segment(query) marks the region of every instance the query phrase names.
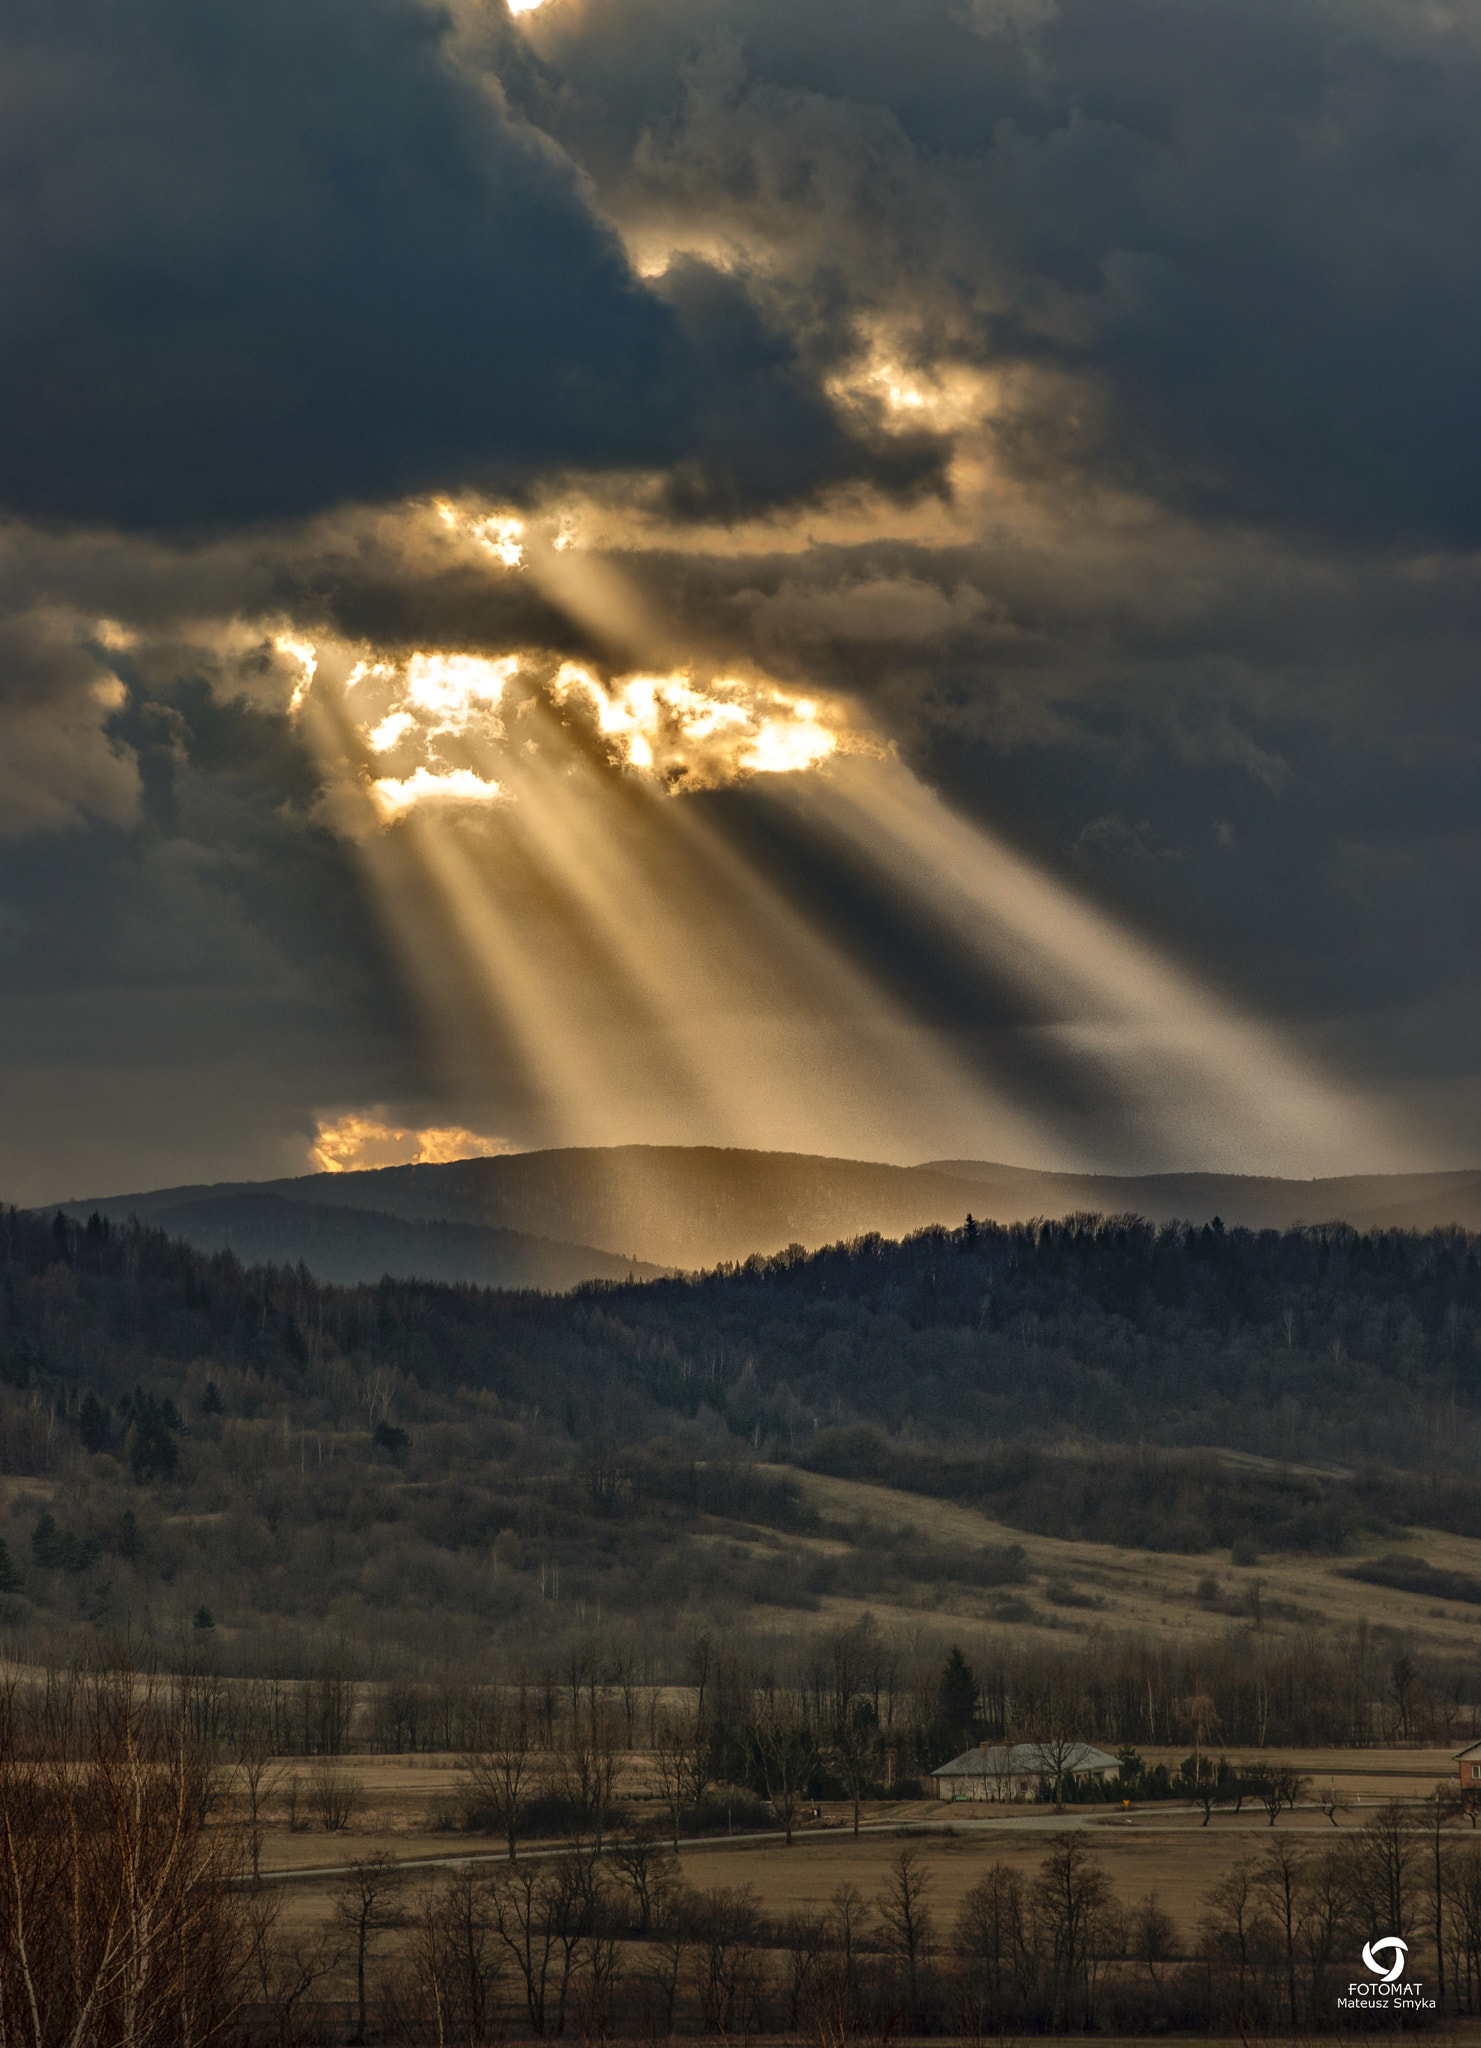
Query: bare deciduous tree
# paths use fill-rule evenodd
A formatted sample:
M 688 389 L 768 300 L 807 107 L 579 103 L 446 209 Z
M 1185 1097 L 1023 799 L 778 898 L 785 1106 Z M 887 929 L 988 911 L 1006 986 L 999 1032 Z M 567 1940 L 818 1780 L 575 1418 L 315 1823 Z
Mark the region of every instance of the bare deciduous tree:
M 828 1923 L 824 1916 L 796 1908 L 782 1918 L 777 1928 L 777 1938 L 788 1961 L 788 2028 L 795 2032 L 803 2025 L 804 2012 L 815 1986 L 821 1961 L 830 1944 Z
M 519 1829 L 526 1810 L 544 1784 L 534 1743 L 534 1731 L 523 1695 L 500 1709 L 488 1748 L 468 1755 L 464 1761 L 477 1797 L 486 1807 L 493 1824 L 506 1838 L 510 1862 L 516 1861 Z
M 786 1844 L 790 1847 L 802 1797 L 819 1760 L 813 1733 L 788 1701 L 778 1698 L 768 1702 L 756 1721 L 752 1735 L 753 1752 L 775 1817 L 783 1829 Z
M 851 1710 L 834 1728 L 829 1745 L 830 1760 L 851 1801 L 853 1831 L 856 1836 L 860 1833 L 862 1796 L 870 1780 L 875 1756 L 876 1734 L 874 1726 Z
M 310 1776 L 308 1804 L 325 1832 L 343 1832 L 362 1802 L 361 1791 L 352 1774 L 324 1761 L 316 1766 Z
M 404 1923 L 401 1899 L 404 1875 L 394 1856 L 381 1852 L 349 1864 L 335 1894 L 335 1913 L 354 1950 L 356 1965 L 357 2015 L 356 2043 L 364 2043 L 367 2009 L 366 1967 L 370 1950 L 381 1934 Z
M 438 2043 L 457 2043 L 459 2048 L 483 2048 L 501 2032 L 494 1998 L 504 1959 L 496 1950 L 495 1918 L 489 1886 L 468 1872 L 461 1872 L 423 1894 L 409 1916 L 410 1934 L 399 1979 L 393 1990 L 393 2004 L 406 2009 L 401 2031 L 409 2033 L 431 2013 Z
M 274 1760 L 270 1739 L 266 1730 L 254 1723 L 242 1744 L 231 1790 L 241 1798 L 247 1817 L 247 1839 L 254 1881 L 260 1881 L 264 1813 L 283 1776 L 282 1766 Z
M 953 1928 L 952 1947 L 966 1965 L 966 1990 L 979 2030 L 999 2033 L 1030 1985 L 1032 1970 L 1023 1878 L 1010 1866 L 995 1862 L 966 1894 Z
M 764 1980 L 758 1950 L 766 1926 L 759 1901 L 751 1886 L 717 1888 L 696 1895 L 691 1909 L 698 1955 L 698 1993 L 701 2019 L 706 2031 L 728 2038 L 737 2028 L 743 2035 L 754 2028 Z
M 308 2002 L 316 1987 L 338 1967 L 343 1951 L 342 1940 L 334 1927 L 292 1937 L 280 1936 L 274 1925 L 278 1902 L 269 1903 L 254 1946 L 256 1962 L 256 1988 L 276 2041 L 284 2048 L 299 2039 L 299 2010 Z
M 581 1945 L 598 1934 L 603 1903 L 603 1879 L 593 1856 L 569 1852 L 542 1864 L 528 1862 L 495 1876 L 491 1888 L 495 1932 L 518 1973 L 525 1996 L 530 2028 L 537 2036 L 564 2031 L 566 2009 Z
M 1147 1894 L 1131 1912 L 1129 1926 L 1129 1948 L 1131 1956 L 1146 1968 L 1159 1998 L 1164 1997 L 1164 1981 L 1158 1970 L 1164 1971 L 1181 1953 L 1175 1922 L 1161 1907 L 1157 1892 L 1153 1890 Z
M 613 1864 L 627 1884 L 633 1901 L 633 1931 L 639 1939 L 646 1939 L 655 1924 L 664 1920 L 666 1904 L 677 1894 L 680 1883 L 676 1861 L 645 1828 L 637 1828 L 631 1835 L 615 1843 L 610 1853 Z
M 657 1724 L 653 1747 L 653 1769 L 661 1797 L 669 1815 L 674 1848 L 678 1847 L 682 1814 L 687 1802 L 697 1805 L 708 1783 L 701 1759 L 705 1746 L 697 1719 L 688 1715 L 672 1715 Z
M 1355 1880 L 1364 1912 L 1373 1925 L 1386 1932 L 1407 1938 L 1412 1928 L 1414 1899 L 1418 1888 L 1423 1839 L 1414 1829 L 1412 1815 L 1406 1807 L 1396 1802 L 1384 1807 L 1356 1834 Z
M 916 1849 L 906 1846 L 891 1860 L 887 1885 L 877 1896 L 883 1945 L 904 1964 L 912 2010 L 918 2007 L 921 1970 L 930 1957 L 934 1942 L 934 1918 L 927 1900 L 933 1884 Z
M 578 1845 L 590 1834 L 595 1855 L 600 1855 L 612 1811 L 620 1760 L 609 1730 L 594 1710 L 587 1731 L 573 1728 L 572 1737 L 560 1759 L 558 1779 Z
M 59 2048 L 98 2042 L 142 2044 L 178 2037 L 182 2017 L 192 2038 L 203 2042 L 226 2026 L 252 1988 L 253 1945 L 263 1929 L 231 1886 L 245 1859 L 241 1828 L 224 1815 L 207 1822 L 201 1779 L 205 1765 L 179 1704 L 148 1680 L 123 1670 L 86 1680 L 71 1716 L 70 1739 L 28 1746 L 18 1736 L 16 1687 L 0 1689 L 0 2035 L 18 2048 Z
M 869 1906 L 856 1886 L 846 1883 L 836 1888 L 830 1899 L 826 1922 L 830 1942 L 839 1959 L 843 1990 L 850 1999 L 855 1991 L 857 1979 L 856 1966 L 858 1952 L 869 1928 L 871 1916 Z
M 1096 1970 L 1114 1933 L 1112 1899 L 1106 1875 L 1077 1835 L 1057 1834 L 1030 1893 L 1031 1910 L 1050 1977 L 1051 2014 L 1058 2025 L 1084 2021 L 1093 2004 Z

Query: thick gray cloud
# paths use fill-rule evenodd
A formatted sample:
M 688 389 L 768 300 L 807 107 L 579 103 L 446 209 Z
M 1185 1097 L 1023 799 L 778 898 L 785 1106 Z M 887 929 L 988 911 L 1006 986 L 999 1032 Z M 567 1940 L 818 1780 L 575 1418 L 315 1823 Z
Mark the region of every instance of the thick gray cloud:
M 860 476 L 905 493 L 938 481 L 931 437 L 883 436 L 822 392 L 882 317 L 920 362 L 1026 372 L 998 419 L 998 453 L 1030 477 L 1099 476 L 1196 512 L 1381 539 L 1471 543 L 1481 536 L 1481 495 L 1468 454 L 1481 421 L 1472 340 L 1481 312 L 1481 256 L 1469 227 L 1481 202 L 1481 45 L 1467 9 L 1328 0 L 1064 0 L 1060 6 L 871 0 L 806 11 L 771 0 L 549 0 L 524 37 L 493 9 L 460 37 L 416 0 L 276 0 L 208 9 L 155 0 L 123 13 L 99 0 L 31 1 L 0 22 L 0 226 L 8 252 L 0 356 L 5 501 L 22 514 L 161 525 L 267 517 L 439 488 L 525 486 L 555 468 L 667 470 L 676 509 L 718 517 Z M 668 250 L 666 280 L 637 280 L 593 200 L 634 240 Z
M 1002 445 L 1026 474 L 1099 474 L 1202 513 L 1296 524 L 1373 541 L 1391 537 L 1472 544 L 1481 536 L 1481 491 L 1470 455 L 1481 419 L 1474 339 L 1481 311 L 1481 252 L 1469 227 L 1481 205 L 1481 36 L 1471 9 L 1328 0 L 1063 0 L 1054 8 L 973 7 L 950 0 L 865 0 L 805 11 L 770 0 L 620 0 L 580 6 L 557 0 L 536 36 L 563 89 L 528 104 L 587 166 L 624 221 L 687 225 L 762 247 L 836 332 L 849 315 L 890 307 L 909 321 L 920 354 L 1055 374 L 1021 393 Z
M 101 0 L 9 7 L 0 26 L 0 232 L 7 258 L 0 326 L 0 499 L 20 515 L 172 528 L 292 515 L 343 502 L 469 486 L 520 488 L 543 468 L 685 465 L 695 493 L 751 502 L 881 467 L 909 488 L 930 477 L 932 452 L 873 451 L 844 428 L 811 386 L 785 335 L 765 335 L 736 285 L 695 279 L 664 301 L 633 276 L 613 235 L 591 215 L 570 162 L 537 131 L 506 113 L 498 84 L 461 75 L 446 52 L 446 21 L 410 0 L 262 0 L 201 10 L 185 0 L 147 0 L 124 11 Z

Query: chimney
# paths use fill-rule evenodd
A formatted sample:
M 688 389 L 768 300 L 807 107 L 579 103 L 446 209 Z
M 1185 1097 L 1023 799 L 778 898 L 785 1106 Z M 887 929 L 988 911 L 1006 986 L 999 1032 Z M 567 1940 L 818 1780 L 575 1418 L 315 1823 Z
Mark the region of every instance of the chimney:
M 980 1754 L 985 1757 L 988 1750 L 988 1744 L 984 1739 L 979 1745 Z

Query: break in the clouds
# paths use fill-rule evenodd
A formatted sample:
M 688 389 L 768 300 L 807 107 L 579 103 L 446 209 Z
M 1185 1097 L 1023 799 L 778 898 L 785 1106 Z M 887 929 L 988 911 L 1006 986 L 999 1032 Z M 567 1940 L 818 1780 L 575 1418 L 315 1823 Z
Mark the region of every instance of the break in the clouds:
M 1116 1031 L 1005 958 L 990 967 L 780 791 L 778 735 L 808 732 L 813 774 L 837 746 L 894 747 L 926 784 L 1320 1072 L 1353 1110 L 1350 1164 L 1471 1157 L 1481 1141 L 1476 819 L 1481 269 L 1481 30 L 1471 6 L 1370 0 L 552 0 L 512 18 L 499 3 L 74 1 L 7 8 L 0 32 L 0 1000 L 5 1040 L 0 1166 L 20 1194 L 293 1168 L 337 1118 L 525 1144 L 570 1135 L 787 1140 L 748 1106 L 839 1063 L 848 1018 L 915 1096 L 856 1078 L 852 1109 L 799 1126 L 797 1141 L 907 1156 L 958 1150 L 964 1103 L 985 1089 L 974 1149 L 1107 1164 L 1299 1164 L 1167 1086 L 1167 1113 L 1117 1065 Z M 447 719 L 409 694 L 416 657 L 495 664 L 512 682 Z M 564 1062 L 583 1125 L 541 1110 Z M 435 783 L 443 824 L 422 833 L 416 803 Z M 776 974 L 725 979 L 749 946 Z M 623 912 L 645 904 L 656 961 Z M 477 917 L 459 894 L 498 875 Z

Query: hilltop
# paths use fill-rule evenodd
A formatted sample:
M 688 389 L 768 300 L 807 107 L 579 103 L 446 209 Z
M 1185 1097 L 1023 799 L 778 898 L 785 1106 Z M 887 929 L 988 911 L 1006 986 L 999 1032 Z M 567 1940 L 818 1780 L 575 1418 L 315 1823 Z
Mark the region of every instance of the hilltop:
M 549 1150 L 441 1164 L 316 1174 L 262 1183 L 224 1183 L 82 1198 L 62 1205 L 79 1221 L 95 1211 L 118 1223 L 134 1215 L 208 1250 L 230 1245 L 242 1258 L 307 1263 L 320 1278 L 350 1281 L 390 1274 L 517 1287 L 564 1288 L 588 1279 L 644 1277 L 642 1269 L 700 1269 L 798 1245 L 809 1250 L 874 1232 L 896 1238 L 930 1226 L 959 1226 L 967 1214 L 999 1224 L 1093 1212 L 1267 1229 L 1342 1221 L 1361 1229 L 1481 1228 L 1481 1171 L 1296 1180 L 1206 1173 L 1112 1176 L 1057 1173 L 983 1161 L 945 1160 L 910 1166 L 733 1148 L 635 1146 Z

